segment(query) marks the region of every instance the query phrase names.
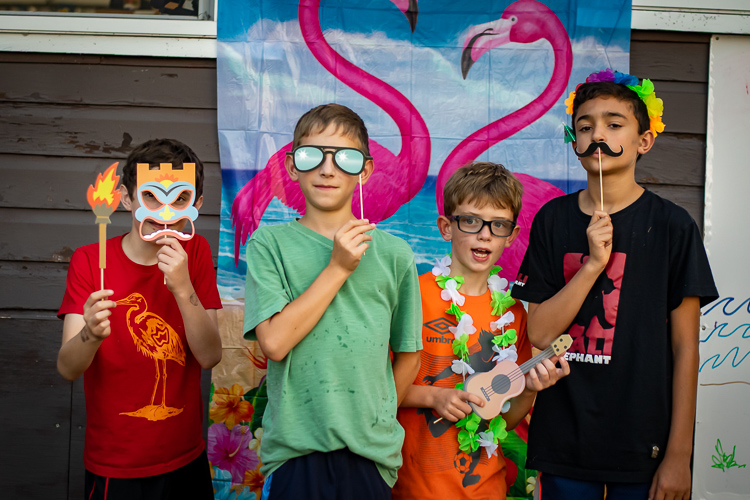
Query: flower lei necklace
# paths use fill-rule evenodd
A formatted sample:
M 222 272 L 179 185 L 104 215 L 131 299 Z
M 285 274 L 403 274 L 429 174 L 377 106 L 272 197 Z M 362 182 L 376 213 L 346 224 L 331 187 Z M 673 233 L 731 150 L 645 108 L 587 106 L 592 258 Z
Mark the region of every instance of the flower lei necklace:
M 465 297 L 458 291 L 464 282 L 464 278 L 460 276 L 450 276 L 451 255 L 449 254 L 436 262 L 432 270 L 436 282 L 441 289 L 441 299 L 451 303 L 446 313 L 456 318 L 457 326 L 448 328 L 454 334 L 453 353 L 459 358 L 452 361 L 451 369 L 454 373 L 462 375 L 464 379 L 475 372 L 468 362 L 469 357 L 468 340 L 477 330 L 474 326 L 472 317 L 459 308 L 465 304 Z M 498 363 L 507 359 L 515 362 L 518 358 L 515 344 L 517 340 L 517 333 L 515 329 L 504 329 L 515 320 L 513 312 L 508 310 L 515 302 L 508 289 L 508 281 L 497 275 L 502 267 L 494 266 L 489 275 L 487 283 L 491 296 L 491 314 L 500 318 L 490 322 L 490 332 L 502 331 L 492 339 L 493 349 L 497 354 L 492 360 Z M 482 445 L 489 457 L 496 455 L 499 441 L 507 437 L 506 423 L 500 414 L 489 422 L 487 431 L 476 434 L 482 419 L 473 412 L 454 424 L 459 428 L 458 441 L 460 450 L 468 454 L 475 451 Z M 463 381 L 456 384 L 455 388 L 463 390 Z M 507 402 L 502 410 L 504 414 L 508 409 L 511 403 Z

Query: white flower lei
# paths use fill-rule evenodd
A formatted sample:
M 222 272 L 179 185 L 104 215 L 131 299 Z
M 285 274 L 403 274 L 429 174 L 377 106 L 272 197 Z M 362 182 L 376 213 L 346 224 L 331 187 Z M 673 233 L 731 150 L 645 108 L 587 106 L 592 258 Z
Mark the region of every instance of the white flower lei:
M 463 276 L 450 277 L 451 257 L 449 253 L 437 262 L 431 271 L 441 289 L 441 299 L 451 304 L 446 313 L 456 317 L 457 323 L 456 327 L 449 327 L 449 331 L 454 334 L 453 350 L 458 359 L 453 361 L 451 368 L 454 373 L 461 375 L 464 379 L 475 372 L 468 362 L 468 340 L 477 330 L 470 315 L 459 309 L 465 302 L 465 297 L 458 291 L 464 281 Z M 491 295 L 492 314 L 500 317 L 489 325 L 491 332 L 502 331 L 493 340 L 493 349 L 497 354 L 491 359 L 497 363 L 506 360 L 516 361 L 518 356 L 515 344 L 517 338 L 515 329 L 506 331 L 505 327 L 511 324 L 515 319 L 513 312 L 506 309 L 516 302 L 509 296 L 508 281 L 497 274 L 502 268 L 496 265 L 490 273 L 487 282 Z M 467 453 L 475 450 L 481 445 L 489 456 L 496 453 L 499 440 L 506 437 L 505 422 L 500 415 L 491 420 L 487 431 L 475 435 L 480 418 L 473 413 L 456 423 L 460 430 L 458 438 L 460 449 Z M 502 410 L 503 414 L 509 409 L 510 403 L 506 402 Z M 463 381 L 456 386 L 463 389 Z

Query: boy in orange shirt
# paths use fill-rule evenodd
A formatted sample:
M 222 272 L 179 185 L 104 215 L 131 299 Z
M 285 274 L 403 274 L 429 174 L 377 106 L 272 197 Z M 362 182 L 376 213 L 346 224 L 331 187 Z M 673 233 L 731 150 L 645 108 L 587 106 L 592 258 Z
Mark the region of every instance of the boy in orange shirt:
M 521 208 L 522 185 L 502 164 L 476 163 L 456 170 L 444 187 L 445 215 L 438 218 L 437 223 L 443 239 L 451 242 L 451 253 L 436 264 L 431 273 L 420 276 L 423 316 L 421 368 L 414 383 L 407 392 L 397 416 L 406 433 L 402 454 L 404 462 L 392 498 L 449 498 L 496 499 L 506 497 L 505 462 L 498 442 L 527 415 L 538 391 L 550 386 L 569 373 L 567 361 L 560 359 L 560 369 L 555 366 L 556 358 L 547 359 L 536 365 L 526 376 L 526 386 L 522 393 L 508 402 L 503 413 L 488 422 L 473 414 L 469 402 L 483 407 L 483 399 L 462 390 L 464 377 L 472 373 L 490 371 L 498 361 L 509 359 L 520 363 L 530 358 L 531 348 L 526 333 L 526 313 L 522 305 L 509 297 L 507 280 L 498 276 L 496 262 L 519 233 L 516 220 Z

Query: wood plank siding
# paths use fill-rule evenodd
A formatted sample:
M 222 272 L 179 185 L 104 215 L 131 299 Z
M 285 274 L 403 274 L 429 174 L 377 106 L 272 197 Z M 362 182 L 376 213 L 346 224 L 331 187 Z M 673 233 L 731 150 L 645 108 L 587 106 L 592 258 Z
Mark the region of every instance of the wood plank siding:
M 74 248 L 95 241 L 93 215 L 85 200 L 85 188 L 111 163 L 124 160 L 135 145 L 155 137 L 173 137 L 191 146 L 205 164 L 204 203 L 195 228 L 209 240 L 215 263 L 218 250 L 221 188 L 216 109 L 216 61 L 209 60 L 0 53 L 0 256 L 0 332 L 5 342 L 0 354 L 0 388 L 1 428 L 0 479 L 4 498 L 48 499 L 84 499 L 83 450 L 85 411 L 82 378 L 70 384 L 56 372 L 56 359 L 60 344 L 62 322 L 54 316 L 64 293 L 68 263 Z M 107 237 L 125 233 L 130 227 L 130 214 L 122 209 L 113 215 Z M 210 382 L 210 372 L 204 372 L 204 392 Z
M 205 202 L 195 226 L 209 240 L 215 260 L 218 251 L 221 186 L 216 109 L 216 64 L 214 60 L 17 53 L 0 53 L 0 264 L 0 332 L 5 346 L 0 350 L 0 443 L 0 478 L 4 498 L 47 499 L 83 499 L 83 436 L 85 413 L 81 379 L 71 384 L 58 375 L 56 366 L 62 323 L 54 316 L 63 294 L 68 263 L 74 248 L 95 241 L 94 218 L 84 199 L 85 187 L 113 161 L 123 161 L 134 145 L 155 137 L 173 137 L 190 145 L 205 163 Z M 632 32 L 631 73 L 653 79 L 659 96 L 664 99 L 667 131 L 659 137 L 653 150 L 637 163 L 636 178 L 640 184 L 685 207 L 702 227 L 705 162 L 709 34 Z M 108 237 L 124 233 L 129 227 L 129 214 L 121 210 L 113 216 Z

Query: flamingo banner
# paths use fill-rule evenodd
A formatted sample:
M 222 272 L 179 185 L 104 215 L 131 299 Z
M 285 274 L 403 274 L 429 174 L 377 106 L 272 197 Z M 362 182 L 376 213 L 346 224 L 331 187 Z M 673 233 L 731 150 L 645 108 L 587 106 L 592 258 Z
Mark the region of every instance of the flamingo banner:
M 522 233 L 502 257 L 503 276 L 513 282 L 527 245 L 530 225 L 538 208 L 551 198 L 584 187 L 585 174 L 564 140 L 565 97 L 592 72 L 608 67 L 629 71 L 631 0 L 510 0 L 465 2 L 434 0 L 335 0 L 265 1 L 223 0 L 218 5 L 218 118 L 223 187 L 218 282 L 224 306 L 220 319 L 225 351 L 223 362 L 213 372 L 208 449 L 218 497 L 259 498 L 263 480 L 258 470 L 257 450 L 262 436 L 265 360 L 257 346 L 242 340 L 242 318 L 246 269 L 244 245 L 250 234 L 261 225 L 285 222 L 304 213 L 304 200 L 297 186 L 289 181 L 283 168 L 284 153 L 290 151 L 295 122 L 309 108 L 334 101 L 356 110 L 368 127 L 376 171 L 364 188 L 363 214 L 381 228 L 405 239 L 413 248 L 420 274 L 450 249 L 438 233 L 435 221 L 443 206 L 438 195 L 449 176 L 462 165 L 477 160 L 502 163 L 520 178 L 525 190 L 519 223 Z M 519 447 L 509 465 L 510 496 L 527 497 L 533 489 L 533 472 L 524 471 L 525 446 Z M 359 196 L 355 196 L 353 210 L 360 213 Z

